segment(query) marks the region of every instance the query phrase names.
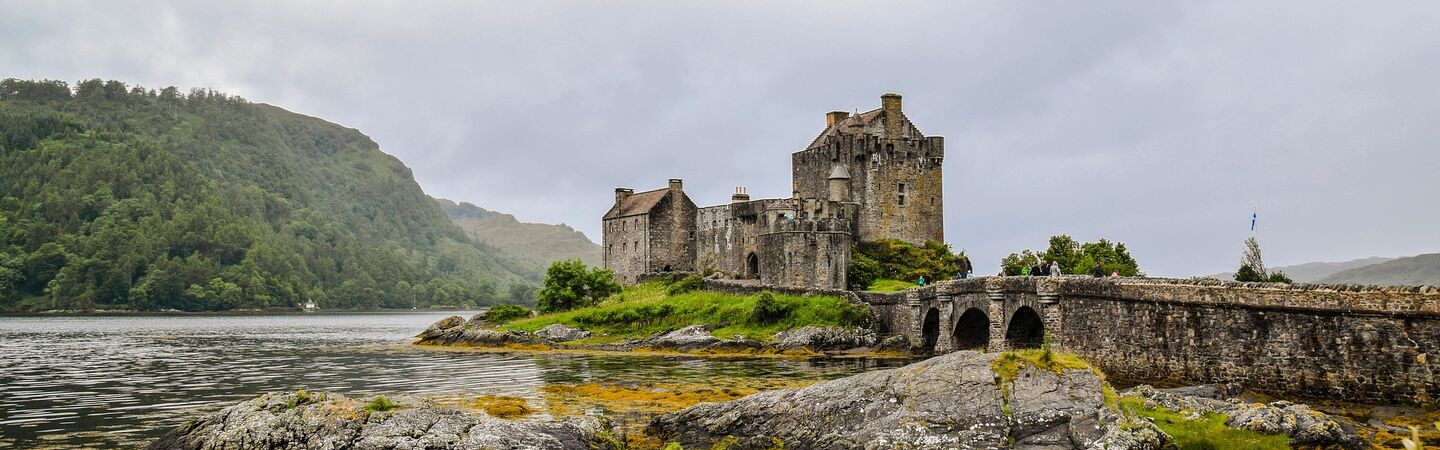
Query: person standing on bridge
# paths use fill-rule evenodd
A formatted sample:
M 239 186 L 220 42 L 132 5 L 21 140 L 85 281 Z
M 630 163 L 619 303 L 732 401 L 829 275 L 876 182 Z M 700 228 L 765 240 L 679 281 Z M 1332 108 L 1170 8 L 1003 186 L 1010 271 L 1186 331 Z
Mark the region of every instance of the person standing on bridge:
M 1096 278 L 1103 278 L 1104 274 L 1103 269 L 1100 262 L 1096 261 L 1092 269 L 1092 276 Z
M 1061 276 L 1061 270 L 1058 262 L 1052 261 L 1049 270 L 1049 276 L 1056 277 Z

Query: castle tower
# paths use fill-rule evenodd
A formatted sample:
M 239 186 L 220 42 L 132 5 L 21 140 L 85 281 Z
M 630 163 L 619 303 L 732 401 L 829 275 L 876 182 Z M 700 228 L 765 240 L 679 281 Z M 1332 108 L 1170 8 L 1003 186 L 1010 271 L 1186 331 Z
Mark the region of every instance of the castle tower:
M 916 244 L 944 240 L 942 167 L 944 156 L 944 138 L 937 136 L 925 136 L 904 115 L 902 96 L 892 93 L 881 95 L 881 107 L 854 115 L 837 111 L 826 114 L 826 129 L 805 149 L 792 154 L 792 177 L 798 197 L 831 199 L 844 197 L 858 205 L 854 229 L 858 240 L 896 239 Z M 843 167 L 848 175 L 848 197 L 840 195 L 841 183 L 831 178 L 837 167 Z

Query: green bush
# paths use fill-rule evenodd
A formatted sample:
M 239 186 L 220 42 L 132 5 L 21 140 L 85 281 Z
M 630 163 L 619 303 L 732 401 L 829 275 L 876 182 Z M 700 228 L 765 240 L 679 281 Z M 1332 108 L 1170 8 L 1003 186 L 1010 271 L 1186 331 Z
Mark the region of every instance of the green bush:
M 380 412 L 387 411 L 398 408 L 399 405 L 382 396 L 377 396 L 365 406 L 365 410 L 373 412 Z
M 589 268 L 578 259 L 557 261 L 549 267 L 543 285 L 537 296 L 537 305 L 540 312 L 545 313 L 563 311 L 593 305 L 602 299 L 620 292 L 622 288 L 615 280 L 611 271 L 599 268 Z
M 667 291 L 671 295 L 676 295 L 696 291 L 703 288 L 703 278 L 697 274 L 692 274 L 670 284 Z
M 789 316 L 792 310 L 792 306 L 777 300 L 774 295 L 769 292 L 762 292 L 757 298 L 751 313 L 751 322 L 757 324 L 773 324 L 785 319 Z
M 891 279 L 915 282 L 922 277 L 929 281 L 936 281 L 956 278 L 962 267 L 963 252 L 954 254 L 946 244 L 933 241 L 926 242 L 923 246 L 918 246 L 898 240 L 881 240 L 870 242 L 861 242 L 852 249 L 851 261 L 847 269 L 847 277 L 852 286 L 866 287 L 878 279 Z
M 1277 271 L 1269 274 L 1268 278 L 1268 282 L 1288 283 L 1294 282 L 1286 275 L 1283 272 Z
M 521 306 L 515 305 L 502 304 L 489 308 L 481 317 L 484 321 L 494 324 L 504 324 L 519 319 L 530 317 L 532 313 L 529 309 Z
M 1011 254 L 1002 259 L 1001 266 L 1002 274 L 1010 276 L 1021 275 L 1024 269 L 1043 262 L 1056 262 L 1064 274 L 1091 274 L 1096 262 L 1100 262 L 1103 275 L 1117 273 L 1122 276 L 1134 276 L 1141 275 L 1137 261 L 1131 256 L 1123 243 L 1101 239 L 1097 242 L 1079 243 L 1067 235 L 1058 235 L 1050 237 L 1048 249 L 1044 253 L 1027 250 Z

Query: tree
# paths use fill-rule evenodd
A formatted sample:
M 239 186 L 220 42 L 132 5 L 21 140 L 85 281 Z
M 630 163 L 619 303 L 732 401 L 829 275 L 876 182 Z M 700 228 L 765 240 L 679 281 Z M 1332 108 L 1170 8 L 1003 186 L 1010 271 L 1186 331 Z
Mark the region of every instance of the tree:
M 852 285 L 864 284 L 863 288 L 879 279 L 890 279 L 914 282 L 923 277 L 928 280 L 940 280 L 955 278 L 962 267 L 961 260 L 964 256 L 963 252 L 954 254 L 947 244 L 929 240 L 923 245 L 917 246 L 900 240 L 881 240 L 859 243 L 852 250 L 851 261 L 846 273 Z
M 510 286 L 509 293 L 510 301 L 514 304 L 520 305 L 527 304 L 531 304 L 535 302 L 536 292 L 536 288 L 530 285 L 517 283 Z
M 1090 274 L 1098 261 L 1104 274 L 1117 273 L 1122 276 L 1137 276 L 1141 275 L 1137 261 L 1131 256 L 1123 243 L 1109 241 L 1103 238 L 1095 242 L 1079 243 L 1067 235 L 1058 235 L 1050 237 L 1048 249 L 1042 254 L 1027 249 L 1019 253 L 1012 253 L 1001 260 L 1002 275 L 1013 276 L 1022 274 L 1024 269 L 1047 262 L 1056 262 L 1064 274 Z
M 602 299 L 620 292 L 621 288 L 615 280 L 611 271 L 599 268 L 588 269 L 584 263 L 577 259 L 557 261 L 549 267 L 542 287 L 537 294 L 538 308 L 542 313 L 562 311 L 593 305 Z
M 1260 247 L 1256 238 L 1252 236 L 1245 241 L 1246 248 L 1242 255 L 1241 265 L 1250 268 L 1259 279 L 1254 281 L 1262 281 L 1268 278 L 1266 269 L 1262 260 Z M 1239 273 L 1237 270 L 1237 278 Z

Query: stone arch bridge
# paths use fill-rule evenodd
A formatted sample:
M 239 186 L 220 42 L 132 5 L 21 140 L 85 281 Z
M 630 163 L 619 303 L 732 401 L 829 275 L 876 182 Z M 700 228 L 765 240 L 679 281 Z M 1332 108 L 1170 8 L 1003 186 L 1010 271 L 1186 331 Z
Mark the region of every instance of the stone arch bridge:
M 1258 391 L 1293 396 L 1387 403 L 1435 404 L 1440 384 L 1440 290 L 1435 287 L 1392 287 L 1228 282 L 1194 279 L 1064 277 L 992 277 L 947 281 L 894 293 L 857 293 L 855 297 L 871 306 L 883 332 L 906 335 L 919 351 L 944 352 L 959 350 L 999 351 L 1040 346 L 1048 338 L 1053 348 L 1080 355 L 1116 379 L 1159 384 L 1237 383 Z

